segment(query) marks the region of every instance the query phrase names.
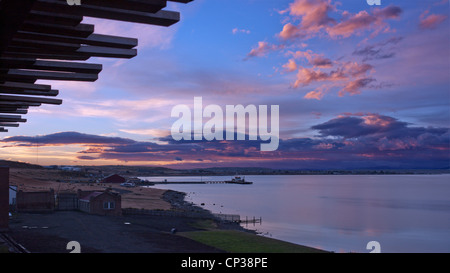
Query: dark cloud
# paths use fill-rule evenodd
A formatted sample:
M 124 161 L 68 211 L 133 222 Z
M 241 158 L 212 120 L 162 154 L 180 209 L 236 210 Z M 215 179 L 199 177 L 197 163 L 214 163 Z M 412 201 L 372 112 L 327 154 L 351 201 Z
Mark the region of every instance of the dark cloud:
M 19 136 L 7 137 L 0 141 L 5 143 L 10 142 L 22 143 L 22 145 L 53 145 L 76 144 L 116 144 L 120 145 L 125 144 L 132 144 L 136 142 L 136 141 L 129 139 L 117 137 L 100 136 L 98 135 L 85 134 L 77 132 L 61 132 L 52 134 L 39 136 Z
M 360 56 L 363 57 L 363 61 L 374 60 L 387 59 L 395 57 L 397 49 L 394 46 L 401 42 L 403 39 L 403 37 L 394 37 L 385 41 L 371 45 L 366 46 L 361 48 L 357 48 L 352 54 L 356 56 Z
M 350 169 L 355 168 L 448 168 L 450 163 L 450 128 L 414 127 L 410 124 L 388 116 L 370 113 L 364 114 L 357 114 L 345 113 L 343 115 L 312 127 L 319 134 L 315 137 L 280 139 L 278 150 L 271 152 L 260 152 L 260 141 L 205 141 L 175 141 L 169 136 L 157 139 L 165 144 L 149 142 L 139 142 L 127 139 L 89 135 L 73 132 L 61 133 L 38 137 L 41 141 L 46 140 L 46 145 L 82 144 L 87 148 L 79 153 L 78 160 L 97 160 L 95 159 L 141 162 L 167 162 L 184 168 L 195 167 L 229 167 L 233 166 L 287 168 L 308 168 L 319 169 L 342 168 Z M 35 144 L 37 137 L 18 137 L 7 138 L 2 140 L 15 146 Z M 73 139 L 79 135 L 82 139 Z

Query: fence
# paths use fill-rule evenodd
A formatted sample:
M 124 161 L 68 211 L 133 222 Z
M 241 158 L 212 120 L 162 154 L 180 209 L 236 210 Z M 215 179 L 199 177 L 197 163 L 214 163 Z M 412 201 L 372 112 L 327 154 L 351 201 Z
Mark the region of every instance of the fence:
M 122 210 L 122 215 L 144 215 L 159 216 L 182 217 L 194 218 L 209 219 L 213 219 L 215 218 L 221 221 L 234 222 L 240 222 L 240 215 L 224 214 L 212 214 L 204 212 L 188 211 L 164 210 L 150 210 L 140 209 L 126 208 Z

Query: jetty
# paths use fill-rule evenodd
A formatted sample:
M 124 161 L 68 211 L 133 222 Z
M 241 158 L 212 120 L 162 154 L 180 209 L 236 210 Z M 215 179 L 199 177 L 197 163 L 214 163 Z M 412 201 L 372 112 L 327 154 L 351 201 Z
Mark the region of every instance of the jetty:
M 160 184 L 158 185 L 165 184 L 200 184 L 232 184 L 249 185 L 254 183 L 250 181 L 246 181 L 245 178 L 242 178 L 238 176 L 236 176 L 230 180 L 216 181 L 211 180 L 191 181 L 172 181 L 170 182 L 166 179 L 162 181 L 142 181 L 148 185 L 155 185 Z

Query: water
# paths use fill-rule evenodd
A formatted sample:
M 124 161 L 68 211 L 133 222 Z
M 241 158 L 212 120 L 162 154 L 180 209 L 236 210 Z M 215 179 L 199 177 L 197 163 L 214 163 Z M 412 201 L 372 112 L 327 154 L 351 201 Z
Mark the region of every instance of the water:
M 213 184 L 167 185 L 155 185 L 159 188 L 187 192 L 187 200 L 198 204 L 205 203 L 205 208 L 217 213 L 239 214 L 243 218 L 262 217 L 262 224 L 249 224 L 246 228 L 255 229 L 263 235 L 295 243 L 338 252 L 370 252 L 366 248 L 368 241 L 378 241 L 381 246 L 381 252 L 450 252 L 450 175 L 343 175 L 246 176 L 246 180 L 253 181 L 254 185 Z M 145 178 L 151 181 L 161 181 L 165 179 L 172 181 L 227 180 L 231 177 L 155 177 Z

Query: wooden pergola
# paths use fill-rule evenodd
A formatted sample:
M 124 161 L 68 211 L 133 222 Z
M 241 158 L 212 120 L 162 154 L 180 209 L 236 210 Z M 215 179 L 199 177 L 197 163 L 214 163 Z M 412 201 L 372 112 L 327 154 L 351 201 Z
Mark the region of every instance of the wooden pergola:
M 20 123 L 27 121 L 21 116 L 27 114 L 29 107 L 38 106 L 42 104 L 62 104 L 62 99 L 51 98 L 57 96 L 60 91 L 52 89 L 51 85 L 34 83 L 39 79 L 46 80 L 94 82 L 103 68 L 101 64 L 83 62 L 92 57 L 132 58 L 137 55 L 136 47 L 138 43 L 137 39 L 98 34 L 94 33 L 94 25 L 82 23 L 84 16 L 97 18 L 163 26 L 171 26 L 180 20 L 179 12 L 164 10 L 168 1 L 164 0 L 80 0 L 81 5 L 69 5 L 67 0 L 0 0 L 0 132 L 7 132 L 7 127 L 18 127 Z M 193 0 L 168 0 L 174 2 L 187 3 Z

